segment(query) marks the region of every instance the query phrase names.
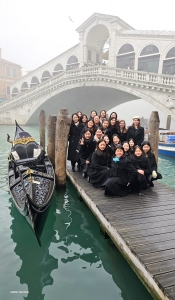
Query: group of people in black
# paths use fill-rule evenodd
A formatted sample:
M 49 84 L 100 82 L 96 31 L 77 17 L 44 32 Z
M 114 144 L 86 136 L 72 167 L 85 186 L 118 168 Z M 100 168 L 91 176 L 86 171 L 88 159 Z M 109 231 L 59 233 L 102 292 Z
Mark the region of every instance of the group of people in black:
M 161 174 L 157 172 L 157 166 L 155 157 L 152 152 L 150 143 L 144 140 L 144 129 L 140 124 L 140 119 L 137 115 L 133 119 L 133 123 L 127 130 L 125 120 L 118 120 L 116 112 L 112 112 L 108 118 L 105 110 L 101 110 L 99 116 L 94 109 L 88 118 L 86 114 L 82 114 L 80 111 L 72 115 L 72 121 L 69 134 L 68 158 L 71 162 L 72 170 L 74 173 L 76 166 L 78 171 L 82 171 L 82 176 L 96 188 L 103 188 L 105 195 L 112 196 L 118 196 L 122 197 L 132 192 L 138 192 L 140 196 L 144 196 L 144 191 L 149 187 L 153 187 L 154 185 L 153 181 L 162 178 Z

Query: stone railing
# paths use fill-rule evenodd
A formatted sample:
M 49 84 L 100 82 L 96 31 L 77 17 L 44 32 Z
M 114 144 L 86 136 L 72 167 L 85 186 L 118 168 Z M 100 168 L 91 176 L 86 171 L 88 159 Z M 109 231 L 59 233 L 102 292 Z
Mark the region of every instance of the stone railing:
M 175 76 L 171 75 L 166 75 L 154 73 L 149 73 L 141 71 L 127 70 L 123 69 L 104 66 L 94 66 L 90 67 L 85 67 L 71 70 L 62 72 L 57 75 L 52 77 L 46 81 L 26 91 L 21 93 L 14 97 L 0 104 L 0 111 L 6 110 L 10 105 L 14 106 L 18 105 L 23 102 L 26 102 L 37 96 L 42 94 L 46 91 L 52 90 L 53 86 L 69 80 L 70 78 L 71 80 L 75 79 L 79 80 L 94 76 L 97 77 L 103 77 L 112 78 L 118 81 L 118 82 L 131 83 L 136 85 L 140 85 L 147 84 L 148 88 L 150 84 L 150 86 L 164 89 L 169 88 L 167 89 L 175 90 Z

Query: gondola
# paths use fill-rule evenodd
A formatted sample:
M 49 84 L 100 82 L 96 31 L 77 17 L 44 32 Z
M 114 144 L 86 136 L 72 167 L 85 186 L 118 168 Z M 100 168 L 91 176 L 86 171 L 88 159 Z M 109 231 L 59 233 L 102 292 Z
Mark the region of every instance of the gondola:
M 53 167 L 43 148 L 40 146 L 30 134 L 22 129 L 16 122 L 16 130 L 14 140 L 9 142 L 13 144 L 8 159 L 8 175 L 9 187 L 12 199 L 19 212 L 23 215 L 30 225 L 36 236 L 39 244 L 41 247 L 41 236 L 49 209 L 55 185 L 55 175 Z

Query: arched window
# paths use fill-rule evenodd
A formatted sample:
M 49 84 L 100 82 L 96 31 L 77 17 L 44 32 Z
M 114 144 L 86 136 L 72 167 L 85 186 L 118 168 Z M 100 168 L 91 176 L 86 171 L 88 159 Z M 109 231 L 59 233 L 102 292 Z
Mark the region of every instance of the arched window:
M 28 83 L 27 82 L 23 82 L 22 86 L 21 87 L 21 91 L 24 91 L 28 89 L 29 87 L 28 88 Z
M 159 64 L 160 56 L 158 47 L 154 45 L 149 45 L 145 47 L 141 50 L 140 57 L 138 60 L 138 70 L 144 71 L 147 72 L 158 73 Z
M 67 63 L 66 70 L 75 69 L 79 67 L 78 58 L 76 56 L 72 56 L 68 59 Z
M 124 44 L 119 50 L 118 54 L 124 54 L 129 52 L 133 52 L 134 50 L 133 46 L 130 44 Z
M 118 54 L 116 58 L 116 64 L 117 68 L 128 69 L 134 69 L 135 59 L 135 54 L 133 46 L 130 44 L 125 44 L 119 49 Z
M 175 75 L 175 47 L 174 47 L 170 49 L 166 55 L 165 60 L 163 62 L 163 69 L 162 73 L 165 74 L 171 75 Z
M 41 81 L 42 80 L 43 81 L 48 80 L 51 76 L 49 71 L 44 71 L 42 75 Z
M 34 87 L 35 85 L 39 84 L 39 79 L 38 78 L 34 76 L 33 78 L 32 76 L 30 87 Z
M 12 97 L 17 95 L 18 93 L 19 95 L 19 90 L 15 87 L 14 89 L 13 87 L 12 93 Z
M 172 48 L 168 51 L 168 52 L 166 56 L 166 58 L 170 58 L 174 57 L 175 59 L 175 47 L 174 47 Z
M 55 76 L 56 75 L 63 71 L 63 66 L 61 64 L 57 64 L 54 69 L 53 75 Z
M 154 53 L 159 53 L 159 48 L 158 50 L 157 46 L 153 45 L 149 45 L 145 47 L 141 52 L 140 56 L 147 55 L 156 54 Z

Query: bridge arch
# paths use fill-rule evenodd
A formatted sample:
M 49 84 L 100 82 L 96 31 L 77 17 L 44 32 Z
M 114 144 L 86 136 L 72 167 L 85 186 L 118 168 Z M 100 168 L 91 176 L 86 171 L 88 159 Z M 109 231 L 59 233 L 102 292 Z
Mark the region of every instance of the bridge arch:
M 82 102 L 82 95 L 86 95 L 87 98 L 92 99 L 92 101 L 87 102 L 90 108 L 88 108 L 89 112 L 92 107 L 98 109 L 94 106 L 98 99 L 94 93 L 94 89 L 98 90 L 98 95 L 101 100 L 100 106 L 107 110 L 108 110 L 117 105 L 133 100 L 138 99 L 142 99 L 148 102 L 164 112 L 164 113 L 168 114 L 169 112 L 168 108 L 164 104 L 163 102 L 157 102 L 157 93 L 153 97 L 153 92 L 150 94 L 144 91 L 124 85 L 117 85 L 111 82 L 105 82 L 105 87 L 103 82 L 98 82 L 92 83 L 88 81 L 84 87 L 81 82 L 77 82 L 73 83 L 69 86 L 66 84 L 61 86 L 58 90 L 54 90 L 48 94 L 43 94 L 43 97 L 33 106 L 31 110 L 26 116 L 24 121 L 26 124 L 37 110 L 38 114 L 41 106 L 43 110 L 44 108 L 48 113 L 52 114 L 54 110 L 54 112 L 58 112 L 63 105 L 68 108 L 71 113 L 70 106 L 75 110 L 76 105 L 80 105 L 80 104 L 84 105 Z M 124 101 L 117 103 L 115 99 L 119 99 L 117 95 L 118 91 L 122 91 L 125 95 L 128 94 L 130 98 L 124 97 Z M 51 109 L 51 102 L 52 104 L 52 111 L 48 112 L 48 107 L 47 101 L 49 101 L 49 106 Z M 81 101 L 77 101 L 77 94 L 81 99 Z M 111 92 L 114 97 L 110 101 L 109 95 L 111 98 Z M 78 107 L 77 110 L 82 108 Z M 89 89 L 89 92 L 86 90 Z M 78 88 L 80 91 L 79 93 Z M 108 99 L 108 101 L 105 100 Z M 99 106 L 99 100 L 98 103 Z
M 35 86 L 40 83 L 38 77 L 34 76 L 33 76 L 31 80 L 30 86 L 31 88 Z
M 119 49 L 116 58 L 116 66 L 117 68 L 128 69 L 134 69 L 135 61 L 135 51 L 133 45 L 129 43 L 124 43 Z
M 27 82 L 23 82 L 21 86 L 21 92 L 22 92 L 29 89 L 28 83 Z
M 85 38 L 86 50 L 84 59 L 87 64 L 88 62 L 88 65 L 101 64 L 103 60 L 104 56 L 106 61 L 107 60 L 109 59 L 109 47 L 108 42 L 110 38 L 109 30 L 108 27 L 103 24 L 96 24 L 96 25 L 89 29 L 90 30 L 86 33 Z
M 14 87 L 12 91 L 12 95 L 11 93 L 12 97 L 13 97 L 19 94 L 19 91 L 17 87 Z
M 42 82 L 48 80 L 51 76 L 49 71 L 45 70 L 42 74 L 41 82 L 42 80 Z
M 173 47 L 171 47 L 166 54 L 164 59 L 163 62 L 163 68 L 162 73 L 164 74 L 175 75 L 175 46 Z
M 62 64 L 58 63 L 55 67 L 53 72 L 53 76 L 55 76 L 61 72 L 64 71 L 63 68 Z
M 143 70 L 141 71 L 149 72 L 158 73 L 159 64 L 160 58 L 160 52 L 158 47 L 154 44 L 149 44 L 142 48 L 142 49 L 140 53 L 140 57 L 138 59 L 138 70 Z

